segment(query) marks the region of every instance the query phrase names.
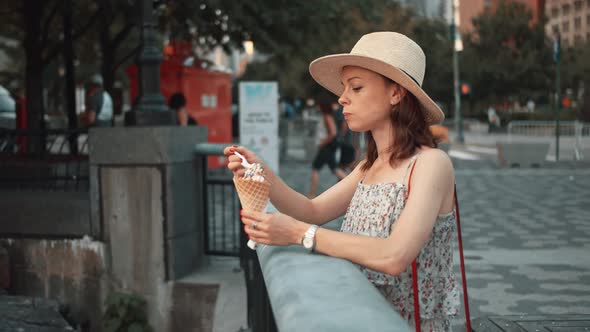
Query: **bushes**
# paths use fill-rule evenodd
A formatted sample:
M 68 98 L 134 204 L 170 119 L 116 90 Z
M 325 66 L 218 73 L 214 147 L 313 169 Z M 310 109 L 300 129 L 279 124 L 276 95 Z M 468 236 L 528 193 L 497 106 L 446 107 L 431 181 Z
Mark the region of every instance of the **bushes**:
M 146 301 L 138 295 L 115 292 L 116 293 L 110 293 L 105 302 L 105 311 L 103 319 L 103 327 L 106 332 L 152 332 L 153 330 L 147 321 L 146 308 Z

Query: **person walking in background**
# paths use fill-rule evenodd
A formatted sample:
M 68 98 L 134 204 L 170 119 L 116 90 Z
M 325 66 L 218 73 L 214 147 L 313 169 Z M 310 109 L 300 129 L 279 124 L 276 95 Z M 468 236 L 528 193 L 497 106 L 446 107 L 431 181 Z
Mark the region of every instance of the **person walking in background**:
M 322 124 L 318 124 L 316 136 L 318 148 L 312 164 L 312 168 L 310 186 L 308 197 L 313 199 L 317 194 L 317 187 L 319 180 L 319 172 L 326 164 L 333 173 L 337 176 L 339 180 L 343 179 L 346 175 L 344 171 L 337 169 L 336 160 L 336 151 L 338 147 L 337 135 L 338 135 L 336 124 L 333 111 L 330 105 L 324 104 L 320 104 L 320 110 L 322 114 Z
M 266 179 L 271 183 L 270 200 L 280 213 L 263 213 L 246 210 L 241 210 L 241 219 L 249 238 L 261 244 L 272 245 L 301 245 L 308 250 L 348 260 L 356 264 L 399 314 L 418 330 L 432 332 L 447 332 L 451 330 L 451 318 L 458 313 L 460 306 L 458 281 L 453 268 L 454 246 L 453 242 L 456 226 L 453 166 L 449 156 L 438 148 L 429 126 L 444 121 L 444 113 L 421 87 L 425 73 L 426 57 L 420 46 L 404 35 L 393 32 L 378 32 L 364 35 L 349 53 L 324 56 L 310 63 L 310 73 L 318 83 L 339 97 L 350 130 L 367 134 L 367 151 L 364 158 L 349 175 L 316 198 L 310 199 L 296 192 L 285 184 L 270 168 L 264 167 Z M 229 146 L 223 151 L 228 158 L 228 167 L 237 178 L 243 176 L 245 171 L 234 151 L 240 152 L 251 163 L 264 163 L 254 153 L 244 147 Z M 344 219 L 340 231 L 317 227 L 343 215 Z M 417 292 L 413 288 L 415 279 Z
M 189 116 L 188 112 L 186 110 L 186 104 L 187 104 L 185 96 L 179 92 L 173 94 L 169 99 L 168 105 L 171 110 L 175 112 L 178 126 L 182 126 L 193 125 L 197 125 L 197 122 L 193 118 Z
M 103 89 L 103 80 L 101 75 L 96 74 L 91 77 L 88 87 L 86 101 L 86 110 L 80 115 L 81 124 L 86 127 L 90 127 L 94 126 L 99 127 L 108 127 L 112 126 L 113 120 L 113 102 L 108 92 Z
M 351 172 L 354 168 L 357 157 L 357 149 L 354 147 L 352 134 L 344 118 L 343 109 L 336 101 L 331 104 L 338 132 L 338 147 L 340 151 L 338 162 L 338 167 L 336 171 L 340 176 L 345 172 Z

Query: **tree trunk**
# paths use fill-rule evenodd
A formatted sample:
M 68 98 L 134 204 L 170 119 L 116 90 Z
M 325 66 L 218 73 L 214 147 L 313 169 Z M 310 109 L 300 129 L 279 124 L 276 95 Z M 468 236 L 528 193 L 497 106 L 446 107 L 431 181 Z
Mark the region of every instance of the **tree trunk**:
M 26 91 L 27 129 L 36 130 L 42 130 L 45 128 L 44 117 L 43 92 L 43 73 L 42 56 L 41 33 L 41 26 L 44 0 L 24 0 L 23 9 L 23 22 L 25 26 L 25 36 L 24 45 L 26 57 L 26 81 L 25 85 Z M 29 152 L 34 153 L 42 153 L 44 144 L 42 136 L 31 137 L 29 147 Z
M 66 108 L 68 119 L 68 125 L 69 129 L 77 129 L 76 99 L 75 96 L 75 80 L 74 55 L 72 33 L 72 0 L 62 0 L 62 9 L 63 25 L 64 41 L 63 58 L 65 66 L 65 90 Z M 69 136 L 70 153 L 76 155 L 78 152 L 77 135 Z

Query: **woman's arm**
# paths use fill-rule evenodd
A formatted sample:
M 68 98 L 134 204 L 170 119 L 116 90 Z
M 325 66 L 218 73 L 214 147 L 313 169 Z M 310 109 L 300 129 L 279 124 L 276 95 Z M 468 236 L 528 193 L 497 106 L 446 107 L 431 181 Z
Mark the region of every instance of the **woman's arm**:
M 362 177 L 362 172 L 360 169 L 361 162 L 350 174 L 330 188 L 312 200 L 292 189 L 273 173 L 269 174 L 268 178 L 271 183 L 270 198 L 273 205 L 281 212 L 294 218 L 305 222 L 309 224 L 315 224 L 319 225 L 332 220 L 344 214 L 353 196 L 357 186 Z
M 346 259 L 374 270 L 393 275 L 397 275 L 405 270 L 410 263 L 416 258 L 424 244 L 429 238 L 438 214 L 442 211 L 447 212 L 445 208 L 450 199 L 452 204 L 454 178 L 451 161 L 445 153 L 435 148 L 422 153 L 417 162 L 412 178 L 410 195 L 403 211 L 388 238 L 381 238 L 357 235 L 324 229 L 317 229 L 315 251 L 328 255 Z M 273 244 L 299 244 L 309 225 L 280 214 L 275 215 L 255 213 L 244 211 L 242 218 L 244 224 L 251 226 L 254 222 L 258 222 L 256 230 L 246 226 L 247 233 L 258 243 Z
M 273 205 L 281 212 L 305 223 L 319 225 L 332 220 L 344 214 L 351 200 L 357 185 L 362 177 L 362 172 L 360 169 L 361 162 L 348 176 L 317 197 L 311 200 L 291 188 L 271 170 L 265 164 L 265 178 L 271 183 L 270 198 Z M 263 163 L 255 154 L 243 147 L 232 147 L 225 148 L 224 153 L 228 158 L 228 168 L 234 172 L 235 176 L 243 176 L 244 170 L 240 164 L 241 160 L 233 154 L 233 151 L 237 151 L 245 156 L 249 162 Z

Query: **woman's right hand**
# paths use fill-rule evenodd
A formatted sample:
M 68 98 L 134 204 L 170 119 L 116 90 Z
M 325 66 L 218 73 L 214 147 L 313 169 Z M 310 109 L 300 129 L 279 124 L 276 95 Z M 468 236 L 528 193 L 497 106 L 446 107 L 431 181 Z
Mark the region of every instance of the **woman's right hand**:
M 245 172 L 244 168 L 241 164 L 242 160 L 238 156 L 233 153 L 236 151 L 244 156 L 249 163 L 258 163 L 263 164 L 264 169 L 266 170 L 266 166 L 256 154 L 242 146 L 237 146 L 233 145 L 225 148 L 224 150 L 224 154 L 228 159 L 228 167 L 233 173 L 235 177 L 243 177 Z

